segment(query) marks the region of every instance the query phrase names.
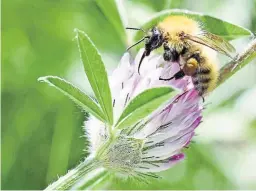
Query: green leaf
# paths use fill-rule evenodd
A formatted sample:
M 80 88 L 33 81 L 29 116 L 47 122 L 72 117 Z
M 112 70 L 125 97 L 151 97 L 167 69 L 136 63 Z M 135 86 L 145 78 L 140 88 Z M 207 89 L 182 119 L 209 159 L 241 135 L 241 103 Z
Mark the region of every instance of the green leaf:
M 45 82 L 62 92 L 62 93 L 70 98 L 76 103 L 80 106 L 86 111 L 90 113 L 94 116 L 100 120 L 104 122 L 106 121 L 105 117 L 99 106 L 88 96 L 83 92 L 76 87 L 74 86 L 70 83 L 66 81 L 65 80 L 55 76 L 44 76 L 46 77 L 42 77 L 38 78 L 38 81 L 43 82 Z
M 120 15 L 118 10 L 116 1 L 114 0 L 96 0 L 96 4 L 98 5 L 102 12 L 109 21 L 113 26 L 117 32 L 120 36 L 123 42 L 125 42 L 125 33 L 126 35 L 124 28 Z
M 132 100 L 124 110 L 120 117 L 119 118 L 115 126 L 118 128 L 122 128 L 127 127 L 134 124 L 154 111 L 164 103 L 168 100 L 175 96 L 178 92 L 173 89 L 169 87 L 162 87 L 158 88 L 155 88 L 149 89 L 141 93 Z
M 174 9 L 172 10 L 167 10 L 159 12 L 150 19 L 145 24 L 140 27 L 144 29 L 144 30 L 148 30 L 154 26 L 155 26 L 165 18 L 168 16 L 173 15 L 177 15 L 186 16 L 195 20 L 202 24 L 202 28 L 212 33 L 222 37 L 226 39 L 227 40 L 231 40 L 245 36 L 249 36 L 252 35 L 252 32 L 240 26 L 232 24 L 214 17 L 207 15 L 199 13 L 193 12 L 186 10 Z M 135 41 L 137 41 L 142 38 L 144 34 L 140 31 L 138 31 L 135 37 Z
M 95 46 L 86 33 L 77 29 L 76 29 L 78 46 L 79 47 L 81 59 L 83 63 L 85 72 L 92 88 L 97 99 L 104 113 L 108 123 L 111 125 L 113 124 L 113 113 L 112 102 L 111 93 L 110 89 L 107 75 L 105 67 L 102 60 L 101 56 Z
M 134 1 L 134 3 L 143 4 L 147 6 L 156 11 L 160 11 L 165 9 L 169 7 L 171 3 L 171 0 L 141 0 L 139 1 Z M 180 0 L 177 2 L 181 1 L 182 0 Z M 174 1 L 176 2 L 178 1 Z

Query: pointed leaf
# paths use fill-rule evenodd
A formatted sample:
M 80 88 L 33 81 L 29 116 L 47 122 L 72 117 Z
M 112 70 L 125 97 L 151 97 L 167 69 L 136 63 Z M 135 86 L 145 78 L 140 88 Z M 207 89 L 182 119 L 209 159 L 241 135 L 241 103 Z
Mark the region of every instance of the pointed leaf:
M 38 81 L 43 82 L 45 82 L 57 89 L 74 101 L 74 102 L 80 106 L 86 111 L 90 113 L 97 118 L 102 121 L 105 122 L 105 117 L 99 106 L 88 96 L 83 92 L 76 87 L 74 86 L 70 83 L 66 81 L 65 80 L 55 76 L 46 76 L 44 77 L 40 77 L 38 80 Z
M 78 46 L 79 47 L 81 59 L 83 63 L 85 72 L 92 88 L 97 99 L 104 113 L 109 124 L 113 124 L 113 114 L 112 101 L 110 89 L 107 75 L 106 70 L 101 57 L 97 49 L 86 33 L 77 29 L 76 29 Z
M 124 110 L 117 122 L 116 125 L 117 128 L 122 128 L 127 127 L 136 123 L 137 122 L 150 114 L 158 108 L 164 103 L 169 100 L 173 97 L 178 93 L 177 91 L 169 87 L 161 87 L 159 88 L 155 88 L 149 89 L 141 93 L 132 100 L 130 102 L 126 108 Z
M 186 16 L 195 20 L 202 24 L 202 28 L 212 33 L 222 37 L 228 40 L 231 40 L 245 36 L 249 36 L 253 33 L 247 29 L 240 26 L 236 25 L 230 23 L 214 17 L 207 15 L 190 11 L 186 10 L 175 9 L 171 10 L 165 10 L 158 13 L 151 18 L 144 24 L 140 27 L 147 31 L 148 30 L 154 26 L 155 26 L 165 18 L 172 15 L 177 15 Z M 140 31 L 138 31 L 135 37 L 135 41 L 137 41 L 142 38 L 144 34 Z
M 95 0 L 96 4 L 98 5 L 102 12 L 108 20 L 112 24 L 114 28 L 120 36 L 120 37 L 125 44 L 125 32 L 121 17 L 120 16 L 117 5 L 117 2 L 114 0 Z

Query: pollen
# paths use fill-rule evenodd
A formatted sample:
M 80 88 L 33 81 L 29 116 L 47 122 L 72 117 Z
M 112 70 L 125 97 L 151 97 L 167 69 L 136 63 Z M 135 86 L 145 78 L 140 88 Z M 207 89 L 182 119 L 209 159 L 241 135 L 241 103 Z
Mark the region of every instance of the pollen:
M 198 63 L 196 59 L 195 58 L 191 58 L 186 62 L 188 63 L 184 66 L 183 70 L 186 75 L 190 75 L 191 76 L 195 74 L 196 70 L 198 67 Z

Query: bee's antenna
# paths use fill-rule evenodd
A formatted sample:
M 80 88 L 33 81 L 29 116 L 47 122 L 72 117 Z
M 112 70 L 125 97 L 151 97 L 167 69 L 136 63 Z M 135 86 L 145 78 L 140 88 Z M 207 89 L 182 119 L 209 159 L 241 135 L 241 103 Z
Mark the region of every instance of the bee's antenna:
M 141 64 L 146 55 L 146 51 L 145 50 L 140 60 L 138 68 L 138 72 L 140 75 L 140 70 Z
M 137 45 L 143 41 L 144 39 L 149 38 L 151 37 L 149 36 L 144 36 L 143 38 L 134 44 L 127 48 L 127 51 L 133 47 Z M 138 68 L 138 72 L 140 75 L 140 70 L 141 64 L 147 53 L 147 55 L 149 55 L 145 50 L 140 60 Z M 146 34 L 147 34 L 146 31 L 141 28 L 130 27 L 126 27 L 126 29 L 134 30 L 138 30 L 144 32 Z
M 142 42 L 145 38 L 151 38 L 148 36 L 143 37 L 141 40 L 140 40 L 126 49 L 127 52 L 128 50 Z
M 126 49 L 127 52 L 128 50 L 142 42 L 145 38 L 144 36 L 142 39 L 137 42 Z
M 126 29 L 135 30 L 139 30 L 144 32 L 145 33 L 147 32 L 141 28 L 130 27 L 126 27 Z

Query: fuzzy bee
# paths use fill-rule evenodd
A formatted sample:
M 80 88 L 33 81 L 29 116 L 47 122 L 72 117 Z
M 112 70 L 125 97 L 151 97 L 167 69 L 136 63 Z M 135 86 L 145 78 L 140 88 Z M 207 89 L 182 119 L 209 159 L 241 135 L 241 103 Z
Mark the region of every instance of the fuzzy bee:
M 145 50 L 141 58 L 138 69 L 139 72 L 142 61 L 147 56 L 154 50 L 160 47 L 163 47 L 163 57 L 166 62 L 179 62 L 180 66 L 180 71 L 175 74 L 175 75 L 165 79 L 160 77 L 159 80 L 165 80 L 180 79 L 186 75 L 191 77 L 195 88 L 198 92 L 200 96 L 204 96 L 207 93 L 213 90 L 216 85 L 218 79 L 217 60 L 216 55 L 211 53 L 214 50 L 231 58 L 232 58 L 231 53 L 235 51 L 234 47 L 231 44 L 220 37 L 202 29 L 198 22 L 185 16 L 167 16 L 164 20 L 153 27 L 147 32 L 139 28 L 126 28 L 129 29 L 143 31 L 146 35 L 139 41 L 127 49 L 128 50 L 134 46 L 144 41 L 145 41 Z

